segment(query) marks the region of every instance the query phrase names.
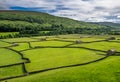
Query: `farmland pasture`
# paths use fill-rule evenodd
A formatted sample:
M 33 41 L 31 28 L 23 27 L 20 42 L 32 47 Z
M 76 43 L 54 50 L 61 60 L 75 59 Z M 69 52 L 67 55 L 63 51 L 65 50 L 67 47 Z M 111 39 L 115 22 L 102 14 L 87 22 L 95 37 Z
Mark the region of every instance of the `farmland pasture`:
M 83 44 L 85 43 L 81 44 L 79 44 L 75 45 L 77 44 L 71 46 L 78 47 L 83 47 L 93 49 L 106 51 L 110 49 L 117 49 L 115 50 L 120 51 L 120 43 L 116 42 L 112 42 L 100 41 L 102 42 L 98 42 Z
M 43 73 L 39 73 L 24 77 L 20 78 L 19 78 L 8 80 L 8 82 L 120 82 L 120 64 L 119 66 L 120 60 L 119 62 L 120 58 L 119 56 L 112 56 L 102 61 L 87 65 L 83 66 L 74 67 L 61 69 L 57 70 L 49 71 Z
M 19 32 L 0 32 L 0 36 L 6 36 L 11 34 L 12 35 L 19 34 Z
M 0 47 L 2 47 L 11 46 L 9 45 L 11 44 L 7 43 L 0 41 Z
M 87 42 L 96 41 L 104 40 L 105 39 L 97 38 L 92 38 L 88 37 L 90 38 L 86 37 L 88 38 L 74 38 L 68 39 L 70 38 L 63 38 L 58 40 L 69 41 L 74 41 L 78 40 L 83 42 Z
M 19 34 L 19 32 L 0 32 L 0 38 L 7 38 L 10 37 L 8 38 L 12 37 L 12 38 Z
M 11 49 L 13 50 L 11 50 L 4 48 L 0 48 L 0 62 L 1 60 L 0 65 L 8 65 L 21 62 L 25 62 L 25 65 L 21 64 L 13 66 L 0 68 L 0 79 L 5 77 L 18 76 L 26 73 L 27 72 L 29 74 L 24 77 L 15 78 L 11 79 L 7 79 L 6 81 L 11 82 L 80 82 L 78 81 L 85 82 L 119 82 L 120 80 L 120 74 L 119 76 L 120 70 L 119 71 L 120 67 L 119 65 L 120 61 L 120 47 L 119 49 L 120 43 L 119 36 L 114 36 L 118 39 L 114 40 L 106 41 L 105 40 L 110 37 L 111 36 L 101 36 L 79 35 L 75 34 L 73 35 L 69 35 L 49 36 L 29 37 L 22 38 L 2 39 L 2 40 L 0 44 L 1 47 L 6 47 Z M 116 49 L 118 53 L 115 55 L 106 57 L 106 51 L 110 49 Z M 8 42 L 14 42 L 20 45 L 14 46 L 10 47 L 11 44 Z M 26 63 L 21 57 L 20 54 L 22 54 L 26 61 L 29 60 L 31 61 Z M 77 39 L 82 41 L 82 43 L 75 43 Z M 41 38 L 46 38 L 46 40 L 44 41 L 40 41 Z M 7 43 L 3 42 L 2 41 L 7 41 L 5 42 Z M 5 82 L 5 81 L 6 80 L 2 81 Z M 78 65 L 77 67 L 75 66 Z
M 29 49 L 29 44 L 27 43 L 18 43 L 18 46 L 12 47 L 11 48 L 18 51 L 22 50 Z
M 98 38 L 92 37 L 94 38 L 89 37 L 91 38 L 81 38 L 80 40 L 84 42 L 88 42 L 95 41 L 106 40 L 102 38 Z
M 1 48 L 0 49 L 0 66 L 2 66 L 12 64 L 23 62 L 23 60 L 22 60 L 20 55 L 17 53 L 7 49 Z
M 72 48 L 63 48 L 65 49 L 59 48 L 55 48 L 57 49 L 51 48 L 47 48 L 43 49 L 37 49 L 25 51 L 23 53 L 25 57 L 30 59 L 33 62 L 26 64 L 27 70 L 31 72 L 32 71 L 38 70 L 42 70 L 44 69 L 57 67 L 61 66 L 74 65 L 72 64 L 84 63 L 98 59 L 102 57 L 104 57 L 105 53 L 99 52 L 95 52 L 83 49 L 76 48 L 78 49 Z
M 43 41 L 41 42 L 31 42 L 32 47 L 41 46 L 63 46 L 71 44 L 71 42 L 66 42 L 54 41 Z
M 3 39 L 3 41 L 12 42 L 26 42 L 33 41 L 37 41 L 34 39 L 25 37 L 23 38 L 17 38 L 7 39 Z
M 15 66 L 8 67 L 2 68 L 0 68 L 0 78 L 5 78 L 6 77 L 13 76 L 22 75 L 23 73 L 22 69 L 22 65 L 19 65 Z

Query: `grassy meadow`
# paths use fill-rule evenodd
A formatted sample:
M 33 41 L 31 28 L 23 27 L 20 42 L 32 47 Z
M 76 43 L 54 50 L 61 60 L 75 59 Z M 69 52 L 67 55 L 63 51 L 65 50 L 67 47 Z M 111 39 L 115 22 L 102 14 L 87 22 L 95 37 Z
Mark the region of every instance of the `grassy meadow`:
M 0 39 L 0 48 L 3 47 L 10 46 L 10 44 L 2 41 Z
M 26 64 L 26 66 L 27 70 L 31 72 L 31 71 L 40 70 L 51 68 L 55 67 L 66 66 L 75 64 L 88 62 L 94 60 L 98 59 L 104 56 L 105 55 L 97 55 L 100 54 L 104 54 L 106 53 L 96 52 L 95 52 L 87 50 L 81 49 L 67 48 L 61 49 L 63 48 L 56 48 L 58 49 L 50 48 L 47 48 L 43 49 L 37 49 L 25 51 L 23 53 L 25 57 L 30 59 L 33 62 Z M 44 53 L 47 52 L 49 53 Z
M 4 67 L 0 67 L 0 82 L 120 82 L 120 64 L 119 66 L 120 60 L 120 37 L 118 36 L 114 36 L 117 39 L 108 41 L 106 39 L 113 36 L 107 35 L 106 36 L 102 36 L 94 35 L 96 36 L 90 35 L 81 35 L 75 34 L 73 35 L 69 35 L 49 36 L 45 36 L 29 37 L 19 38 L 5 39 L 1 39 L 0 44 L 0 66 L 4 66 L 19 63 L 24 62 L 24 63 L 16 65 Z M 118 52 L 114 55 L 106 57 L 107 51 L 111 49 L 114 49 Z M 10 46 L 13 42 L 19 44 L 16 46 Z M 21 77 L 15 77 L 20 75 L 25 75 Z M 44 42 L 43 40 L 42 42 L 41 38 L 45 38 Z M 81 41 L 81 43 L 76 43 L 76 41 Z M 31 61 L 26 63 L 25 60 L 27 61 L 27 60 Z M 10 77 L 14 77 L 15 78 L 10 78 Z
M 55 46 L 60 46 L 58 47 L 67 45 L 72 44 L 70 42 L 66 42 L 54 41 L 43 41 L 41 42 L 33 42 L 31 43 L 32 47 L 41 46 L 52 46 L 50 47 Z
M 27 43 L 19 43 L 19 46 L 11 47 L 13 49 L 18 51 L 22 50 L 29 49 L 29 44 Z
M 0 79 L 2 77 L 3 78 L 13 76 L 17 76 L 23 74 L 22 67 L 22 65 L 16 65 L 18 66 L 14 66 L 8 67 L 0 68 Z
M 7 49 L 1 48 L 0 49 L 0 58 L 1 62 L 0 60 L 0 66 L 8 65 L 11 64 L 18 63 L 23 61 L 19 55 L 18 53 L 17 55 L 17 53 Z

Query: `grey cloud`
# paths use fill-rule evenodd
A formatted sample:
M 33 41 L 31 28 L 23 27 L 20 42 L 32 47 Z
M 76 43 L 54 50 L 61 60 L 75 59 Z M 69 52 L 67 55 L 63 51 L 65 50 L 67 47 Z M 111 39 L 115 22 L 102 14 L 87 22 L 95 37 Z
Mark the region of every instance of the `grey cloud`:
M 101 21 L 99 22 L 106 21 L 110 21 L 116 22 L 120 21 L 120 17 L 118 20 L 118 16 L 120 16 L 120 0 L 0 0 L 3 2 L 0 2 L 0 10 L 3 9 L 7 9 L 12 6 L 17 6 L 19 7 L 32 8 L 30 7 L 35 8 L 44 8 L 46 12 L 51 14 L 54 15 L 67 17 L 78 20 L 83 21 Z M 38 9 L 35 11 L 39 11 L 42 9 Z M 114 18 L 114 21 L 113 20 Z
M 8 7 L 5 3 L 4 1 L 2 2 L 0 2 L 0 10 L 4 10 L 8 9 Z
M 95 10 L 104 10 L 106 8 L 98 6 L 97 6 L 96 5 Z
M 84 1 L 94 1 L 92 0 L 81 0 Z

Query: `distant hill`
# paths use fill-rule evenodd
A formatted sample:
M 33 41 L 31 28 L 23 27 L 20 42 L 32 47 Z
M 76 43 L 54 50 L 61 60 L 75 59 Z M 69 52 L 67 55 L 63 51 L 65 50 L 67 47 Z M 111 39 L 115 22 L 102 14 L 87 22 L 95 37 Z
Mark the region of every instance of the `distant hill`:
M 111 27 L 116 26 L 113 24 L 105 23 L 91 23 L 79 21 L 63 17 L 59 17 L 55 16 L 45 13 L 38 12 L 26 11 L 19 11 L 5 10 L 1 10 L 0 13 L 0 32 L 16 32 L 20 33 L 15 36 L 8 35 L 7 37 L 3 36 L 0 38 L 15 37 L 23 36 L 44 35 L 50 35 L 67 34 L 96 34 L 96 35 L 100 34 L 120 34 L 120 32 L 118 32 L 116 33 L 116 30 L 119 31 Z M 120 25 L 116 25 L 118 27 Z
M 43 26 L 48 26 L 48 27 L 52 25 L 53 24 L 57 25 L 61 25 L 61 24 L 66 28 L 93 28 L 104 27 L 101 25 L 93 24 L 84 22 L 78 21 L 72 19 L 61 17 L 54 16 L 46 13 L 37 12 L 25 11 L 9 11 L 11 10 L 7 11 L 6 10 L 4 11 L 0 11 L 0 20 L 5 20 L 14 21 L 14 22 L 17 21 L 25 21 L 29 23 L 39 24 Z M 1 24 L 1 21 L 0 22 Z
M 96 24 L 108 26 L 118 28 L 120 28 L 120 24 L 119 23 L 107 22 L 96 22 L 92 24 Z

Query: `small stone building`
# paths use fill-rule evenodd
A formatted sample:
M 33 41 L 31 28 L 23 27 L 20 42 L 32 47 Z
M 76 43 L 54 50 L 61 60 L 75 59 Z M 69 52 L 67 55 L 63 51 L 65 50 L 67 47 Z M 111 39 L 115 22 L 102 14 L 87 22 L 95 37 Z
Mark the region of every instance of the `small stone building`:
M 46 38 L 40 38 L 40 41 L 46 41 Z
M 116 38 L 115 37 L 111 37 L 106 40 L 116 40 Z
M 115 49 L 111 49 L 107 51 L 107 55 L 115 55 L 116 51 Z
M 81 35 L 80 38 L 83 38 Z
M 19 46 L 19 44 L 17 43 L 12 43 L 12 46 Z
M 60 38 L 59 35 L 56 35 L 55 38 Z
M 119 40 L 120 40 L 120 39 L 116 39 Z
M 75 43 L 78 44 L 82 43 L 82 41 L 78 40 L 76 40 Z

